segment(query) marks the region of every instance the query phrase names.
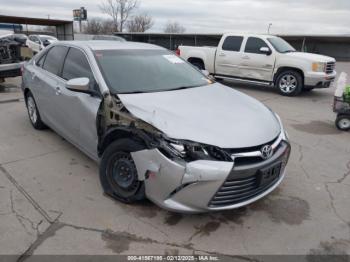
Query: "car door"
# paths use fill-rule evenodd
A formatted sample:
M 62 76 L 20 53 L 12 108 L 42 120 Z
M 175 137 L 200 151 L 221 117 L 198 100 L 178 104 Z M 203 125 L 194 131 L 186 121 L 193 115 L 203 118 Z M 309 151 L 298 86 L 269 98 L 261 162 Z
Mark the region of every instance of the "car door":
M 97 159 L 97 147 L 98 141 L 96 121 L 97 114 L 101 101 L 100 91 L 96 79 L 92 70 L 87 56 L 83 51 L 75 47 L 71 47 L 68 52 L 62 71 L 62 77 L 65 82 L 72 79 L 85 77 L 90 80 L 90 89 L 95 95 L 68 90 L 64 84 L 60 89 L 60 94 L 56 97 L 57 101 L 56 102 L 57 106 L 62 109 L 60 113 L 60 120 L 62 125 L 69 127 L 70 138 L 77 146 L 91 157 Z
M 62 110 L 57 102 L 57 97 L 59 94 L 59 90 L 64 84 L 64 82 L 60 75 L 61 75 L 62 67 L 69 48 L 65 46 L 54 46 L 49 49 L 46 55 L 42 68 L 43 72 L 38 70 L 37 77 L 40 82 L 40 102 L 43 106 L 42 110 L 39 108 L 45 115 L 44 123 L 46 121 L 48 125 L 54 129 L 59 133 L 65 137 L 67 136 L 66 127 L 61 124 L 60 117 Z
M 256 37 L 248 37 L 245 44 L 244 51 L 241 55 L 240 62 L 240 69 L 242 78 L 254 80 L 266 81 L 268 82 L 272 81 L 274 65 L 275 63 L 275 54 L 270 46 L 263 39 Z M 264 47 L 269 49 L 269 53 L 263 53 L 260 49 Z
M 239 63 L 241 55 L 241 46 L 244 38 L 241 36 L 227 36 L 219 46 L 217 50 L 216 56 L 215 67 L 215 73 L 218 75 L 240 77 Z

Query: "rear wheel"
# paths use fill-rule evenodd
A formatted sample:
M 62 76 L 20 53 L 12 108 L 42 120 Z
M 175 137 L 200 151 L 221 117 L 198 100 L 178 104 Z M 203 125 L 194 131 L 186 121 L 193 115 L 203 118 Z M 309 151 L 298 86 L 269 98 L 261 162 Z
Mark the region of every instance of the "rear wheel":
M 46 126 L 41 119 L 40 114 L 38 110 L 37 105 L 33 96 L 31 92 L 29 90 L 26 96 L 26 105 L 28 113 L 29 118 L 31 122 L 31 123 L 35 129 L 41 130 L 46 128 Z
M 279 90 L 280 94 L 284 95 L 285 96 L 294 96 L 298 95 L 302 91 L 303 85 L 303 79 L 300 73 L 296 71 L 290 70 L 280 73 L 280 74 L 277 78 L 276 82 L 276 86 Z
M 350 115 L 339 115 L 336 120 L 336 125 L 338 129 L 342 131 L 346 131 L 350 130 Z
M 145 192 L 144 183 L 138 179 L 138 173 L 133 158 L 132 160 L 131 152 L 135 152 L 144 149 L 142 145 L 130 139 L 122 139 L 114 142 L 109 146 L 107 148 L 103 154 L 100 166 L 100 178 L 101 184 L 106 194 L 124 203 L 131 203 L 145 199 Z

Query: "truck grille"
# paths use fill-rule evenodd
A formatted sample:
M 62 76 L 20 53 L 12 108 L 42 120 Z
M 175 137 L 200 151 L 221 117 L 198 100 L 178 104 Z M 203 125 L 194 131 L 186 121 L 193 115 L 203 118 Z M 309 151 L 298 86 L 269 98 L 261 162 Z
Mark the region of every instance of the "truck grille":
M 334 72 L 335 66 L 335 62 L 328 62 L 326 65 L 326 73 L 328 74 L 332 74 Z
M 264 170 L 260 170 L 253 176 L 245 178 L 227 179 L 209 203 L 209 207 L 220 207 L 224 206 L 233 205 L 241 202 L 246 201 L 262 193 L 268 189 L 272 186 L 279 180 L 282 169 L 282 163 L 277 164 Z

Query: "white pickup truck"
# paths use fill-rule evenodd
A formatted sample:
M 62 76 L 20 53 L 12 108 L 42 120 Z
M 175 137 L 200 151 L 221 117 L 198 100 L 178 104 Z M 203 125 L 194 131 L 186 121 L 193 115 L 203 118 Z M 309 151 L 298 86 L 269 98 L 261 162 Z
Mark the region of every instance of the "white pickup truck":
M 222 38 L 218 47 L 202 47 L 180 46 L 177 52 L 182 58 L 188 61 L 202 70 L 206 70 L 218 80 L 225 79 L 229 79 L 258 84 L 275 86 L 282 95 L 291 96 L 297 95 L 303 90 L 309 91 L 315 88 L 328 88 L 334 80 L 336 76 L 335 66 L 336 60 L 333 58 L 321 55 L 301 52 L 297 52 L 291 45 L 281 38 L 270 35 L 253 35 L 225 34 Z

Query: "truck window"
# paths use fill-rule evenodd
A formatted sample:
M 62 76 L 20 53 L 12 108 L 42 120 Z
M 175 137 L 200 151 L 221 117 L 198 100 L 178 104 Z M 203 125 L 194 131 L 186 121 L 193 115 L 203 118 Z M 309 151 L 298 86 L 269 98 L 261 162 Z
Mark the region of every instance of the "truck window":
M 261 54 L 260 50 L 262 47 L 266 47 L 269 48 L 267 44 L 262 39 L 254 37 L 249 37 L 246 44 L 245 51 L 246 53 L 250 53 Z
M 243 37 L 237 36 L 228 36 L 224 41 L 222 48 L 223 50 L 228 51 L 232 51 L 239 52 L 243 41 Z

